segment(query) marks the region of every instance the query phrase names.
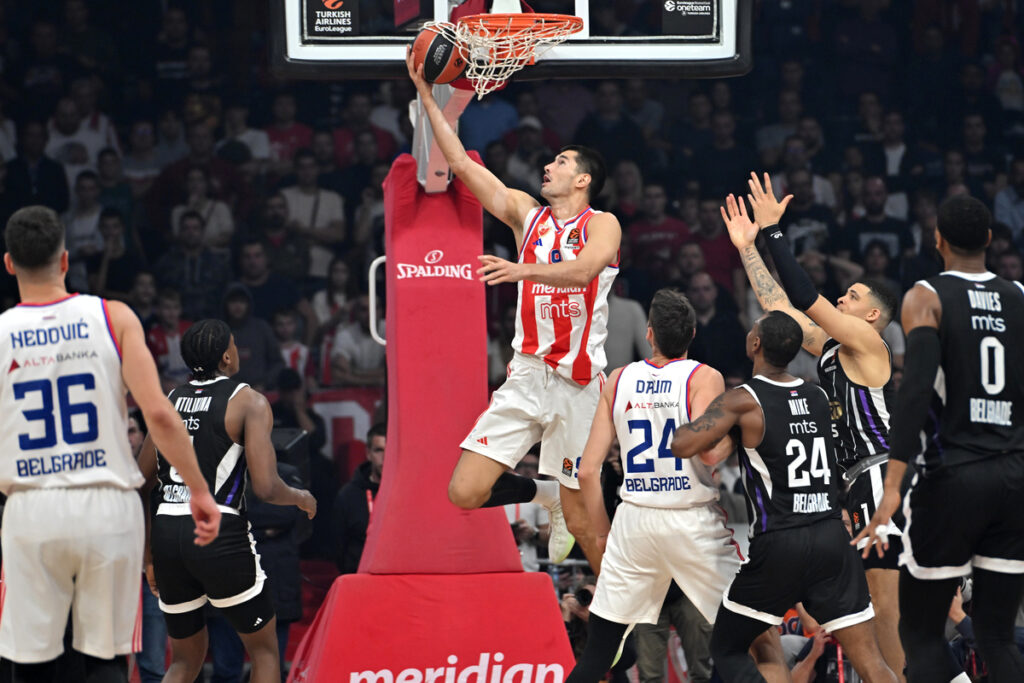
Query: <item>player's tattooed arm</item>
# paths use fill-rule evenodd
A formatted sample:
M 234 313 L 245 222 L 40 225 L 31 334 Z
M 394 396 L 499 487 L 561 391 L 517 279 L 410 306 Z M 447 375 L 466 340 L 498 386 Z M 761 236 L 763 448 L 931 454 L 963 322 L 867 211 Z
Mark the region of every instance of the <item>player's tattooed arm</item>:
M 737 390 L 731 390 L 723 393 L 716 398 L 699 418 L 692 422 L 680 426 L 676 429 L 671 447 L 674 455 L 681 458 L 690 458 L 712 448 L 722 440 L 736 423 L 739 416 L 731 407 L 731 395 Z

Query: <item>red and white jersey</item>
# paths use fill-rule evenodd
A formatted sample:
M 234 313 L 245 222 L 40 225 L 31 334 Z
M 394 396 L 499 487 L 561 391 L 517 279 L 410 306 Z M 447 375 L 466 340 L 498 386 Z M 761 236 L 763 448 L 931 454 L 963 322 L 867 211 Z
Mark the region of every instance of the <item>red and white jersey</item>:
M 559 288 L 523 280 L 518 283 L 519 290 L 515 337 L 512 343 L 514 349 L 523 354 L 537 356 L 562 376 L 585 386 L 604 369 L 606 362 L 604 343 L 607 336 L 608 298 L 612 283 L 618 272 L 618 258 L 606 267 L 585 287 Z M 589 207 L 573 218 L 560 225 L 553 216 L 550 207 L 538 207 L 528 214 L 524 223 L 524 236 L 518 262 L 552 264 L 575 259 L 586 244 L 588 222 L 598 212 Z

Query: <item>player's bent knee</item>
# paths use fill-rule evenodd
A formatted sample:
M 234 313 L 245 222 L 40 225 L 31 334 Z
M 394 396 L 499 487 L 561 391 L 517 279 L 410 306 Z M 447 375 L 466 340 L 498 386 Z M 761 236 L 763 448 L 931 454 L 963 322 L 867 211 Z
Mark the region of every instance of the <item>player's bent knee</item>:
M 454 475 L 448 485 L 448 497 L 450 502 L 460 508 L 466 510 L 472 510 L 481 507 L 488 497 L 489 491 L 480 492 L 460 481 Z

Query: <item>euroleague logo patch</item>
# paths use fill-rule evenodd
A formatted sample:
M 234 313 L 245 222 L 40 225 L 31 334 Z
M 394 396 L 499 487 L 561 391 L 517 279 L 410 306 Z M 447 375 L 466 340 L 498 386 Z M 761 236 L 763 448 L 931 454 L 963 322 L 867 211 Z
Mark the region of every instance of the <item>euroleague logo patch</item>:
M 563 458 L 562 467 L 562 474 L 565 476 L 571 476 L 573 472 L 573 463 L 571 459 L 567 458 Z

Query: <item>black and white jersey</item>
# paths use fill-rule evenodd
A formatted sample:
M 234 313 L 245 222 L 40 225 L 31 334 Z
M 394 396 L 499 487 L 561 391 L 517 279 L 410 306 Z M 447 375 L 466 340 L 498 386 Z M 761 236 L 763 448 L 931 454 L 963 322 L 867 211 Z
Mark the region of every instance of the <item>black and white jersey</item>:
M 764 416 L 764 436 L 757 448 L 740 448 L 740 460 L 743 468 L 751 537 L 775 530 L 809 525 L 823 519 L 842 517 L 837 500 L 839 478 L 829 421 L 830 416 L 828 400 L 821 387 L 798 380 L 782 384 L 758 375 L 741 387 L 753 396 L 760 406 Z
M 1020 346 L 1024 337 L 1024 286 L 998 277 L 992 273 L 967 273 L 949 271 L 917 283 L 935 292 L 941 303 L 940 337 L 942 353 L 941 365 L 936 377 L 929 419 L 921 435 L 921 451 L 914 463 L 928 471 L 943 465 L 948 466 L 1024 450 L 1024 354 Z
M 829 398 L 832 436 L 834 440 L 838 464 L 845 469 L 852 467 L 857 461 L 870 456 L 889 453 L 889 430 L 891 407 L 893 403 L 892 359 L 891 352 L 886 345 L 889 356 L 890 379 L 884 387 L 869 387 L 852 381 L 842 367 L 839 357 L 840 342 L 831 338 L 825 343 L 818 365 L 819 382 Z
M 189 382 L 178 386 L 170 393 L 169 398 L 181 417 L 191 438 L 200 469 L 217 503 L 223 511 L 236 514 L 245 512 L 244 494 L 247 476 L 244 445 L 233 442 L 226 430 L 225 417 L 229 400 L 248 385 L 220 375 L 213 380 Z M 189 505 L 190 497 L 189 490 L 174 467 L 158 453 L 158 477 L 162 488 L 158 514 L 190 514 Z

